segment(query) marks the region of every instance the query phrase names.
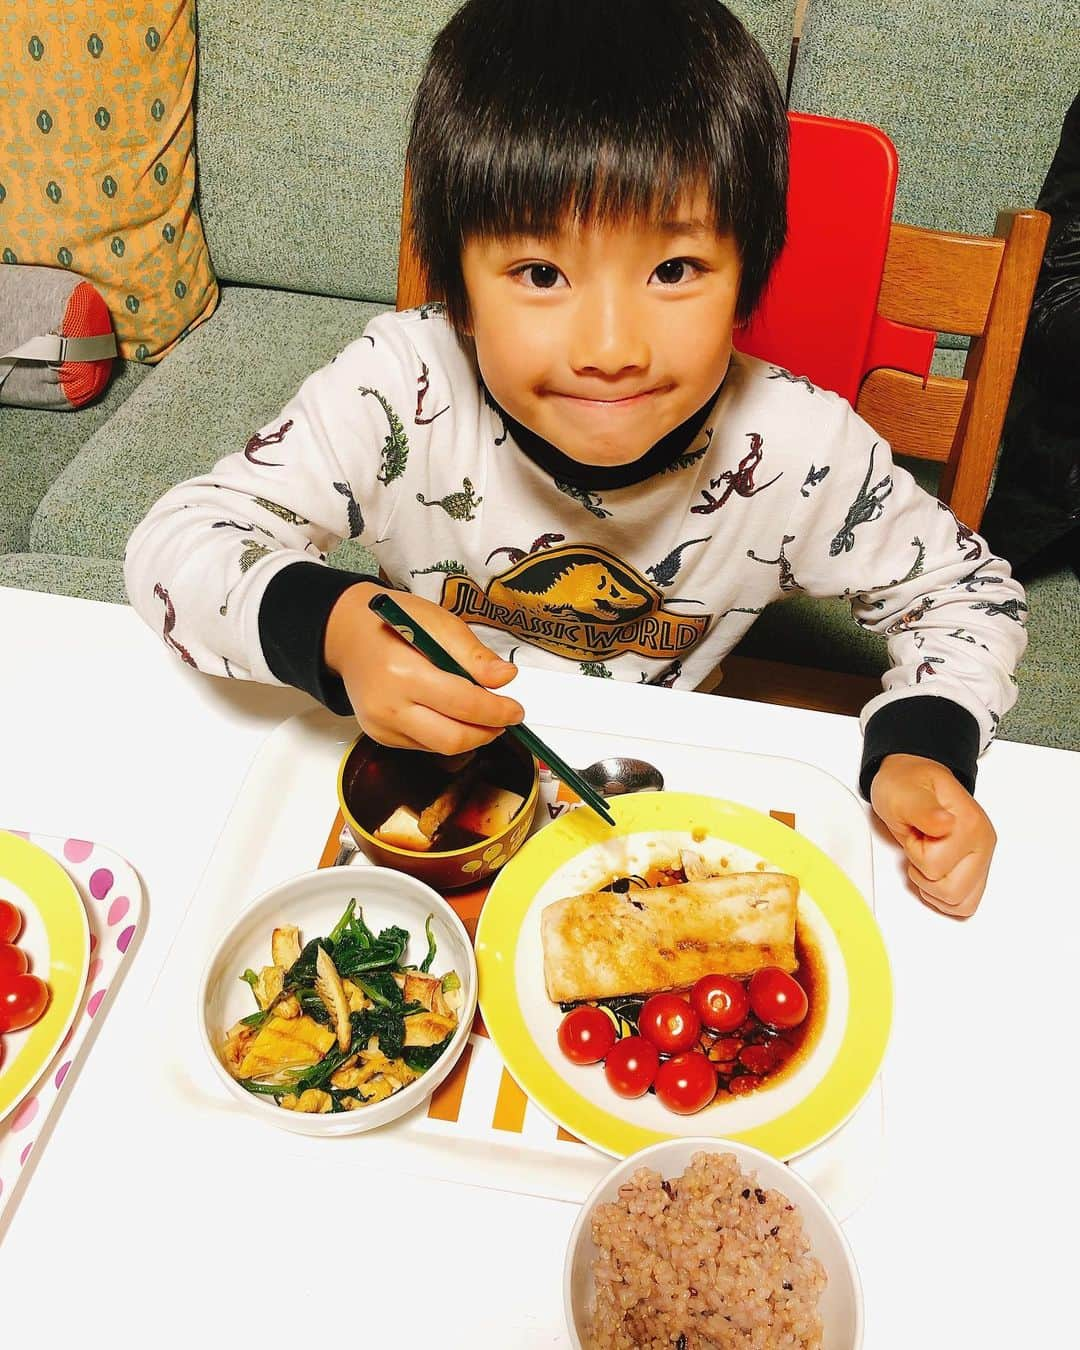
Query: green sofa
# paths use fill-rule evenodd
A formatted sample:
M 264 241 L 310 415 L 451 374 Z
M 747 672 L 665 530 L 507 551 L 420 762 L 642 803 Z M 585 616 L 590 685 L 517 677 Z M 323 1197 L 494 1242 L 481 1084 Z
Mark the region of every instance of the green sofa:
M 218 310 L 156 367 L 124 362 L 100 402 L 73 414 L 0 408 L 0 584 L 123 602 L 122 559 L 129 532 L 162 491 L 238 447 L 285 402 L 307 373 L 327 361 L 394 299 L 402 168 L 409 102 L 431 40 L 458 0 L 371 0 L 345 7 L 338 1 L 198 0 L 199 60 L 196 125 L 201 215 L 222 293 Z M 1074 87 L 1077 42 L 1068 4 L 1044 0 L 1021 12 L 999 0 L 958 8 L 951 0 L 811 0 L 794 73 L 792 107 L 874 121 L 894 135 L 902 161 L 897 217 L 919 224 L 987 231 L 999 205 L 1034 201 Z M 1061 574 L 1032 586 L 1031 650 L 1021 671 L 1021 702 L 1002 730 L 1015 739 L 1078 747 L 1080 595 L 1075 576 Z M 843 606 L 801 607 L 798 602 L 775 607 L 754 630 L 742 649 L 826 668 L 872 673 L 884 668 L 883 644 L 855 627 Z M 782 82 L 787 76 L 792 33 L 792 0 L 742 0 L 733 6 L 763 44 Z M 938 364 L 953 371 L 962 361 L 961 343 L 945 336 Z M 345 544 L 331 559 L 340 566 L 370 566 L 356 548 Z

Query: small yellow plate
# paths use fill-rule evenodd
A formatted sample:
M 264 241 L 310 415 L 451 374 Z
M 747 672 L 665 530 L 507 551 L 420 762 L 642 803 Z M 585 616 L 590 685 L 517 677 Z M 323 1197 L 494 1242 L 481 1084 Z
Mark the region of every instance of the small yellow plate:
M 847 1120 L 867 1093 L 880 1067 L 889 1034 L 892 1006 L 891 978 L 884 943 L 872 911 L 845 873 L 808 839 L 770 817 L 739 804 L 697 795 L 664 792 L 627 795 L 609 802 L 617 823 L 613 830 L 584 808 L 571 811 L 534 835 L 500 872 L 484 904 L 476 934 L 480 1004 L 486 1027 L 514 1079 L 545 1113 L 579 1138 L 618 1158 L 665 1139 L 706 1134 L 740 1140 L 786 1161 L 819 1143 Z M 679 845 L 697 850 L 732 872 L 765 867 L 795 875 L 800 881 L 799 917 L 824 960 L 828 991 L 823 1026 L 812 1048 L 791 1074 L 745 1097 L 720 1097 L 704 1111 L 686 1117 L 670 1113 L 650 1094 L 634 1100 L 621 1099 L 608 1087 L 602 1065 L 578 1066 L 564 1058 L 556 1043 L 561 1010 L 548 1000 L 544 986 L 539 913 L 554 900 L 587 890 L 620 871 L 642 871 L 650 856 L 677 856 Z M 705 834 L 704 842 L 693 840 L 692 831 Z
M 39 1021 L 27 1029 L 3 1035 L 3 1059 L 0 1063 L 0 1121 L 17 1108 L 54 1057 L 74 1021 L 86 983 L 90 954 L 89 927 L 83 902 L 76 887 L 64 868 L 43 850 L 15 835 L 0 831 L 0 898 L 12 902 L 22 915 L 23 927 L 15 941 L 30 958 L 30 971 L 49 984 L 50 1001 Z

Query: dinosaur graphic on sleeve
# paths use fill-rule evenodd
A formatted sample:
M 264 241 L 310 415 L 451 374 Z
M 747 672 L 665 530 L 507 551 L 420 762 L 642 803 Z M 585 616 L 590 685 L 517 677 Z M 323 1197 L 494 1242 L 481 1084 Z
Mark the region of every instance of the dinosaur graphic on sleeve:
M 334 490 L 344 496 L 347 502 L 347 515 L 349 534 L 349 539 L 356 539 L 362 535 L 365 527 L 362 512 L 352 490 L 351 485 L 346 481 L 332 483 Z
M 915 579 L 923 573 L 926 553 L 926 545 L 917 535 L 911 542 L 916 549 L 916 557 L 911 567 L 904 577 L 892 585 L 901 585 Z
M 950 589 L 963 589 L 974 594 L 978 587 L 990 584 L 1003 584 L 1005 578 L 995 574 L 983 574 L 982 569 L 998 560 L 992 558 L 986 560 L 970 572 L 956 581 Z
M 381 467 L 376 479 L 387 486 L 404 472 L 409 452 L 409 444 L 402 422 L 384 395 L 376 389 L 367 387 L 359 387 L 358 392 L 363 396 L 372 396 L 380 403 L 386 416 L 389 429 L 384 441 L 381 453 Z
M 911 544 L 916 550 L 916 555 L 907 573 L 901 578 L 895 578 L 881 586 L 873 586 L 870 590 L 888 589 L 902 585 L 919 577 L 924 570 L 926 547 L 922 539 L 917 536 L 911 540 Z M 847 599 L 856 594 L 863 603 L 874 609 L 881 609 L 886 604 L 884 600 L 869 601 L 869 593 L 866 589 L 854 592 L 846 588 L 840 598 Z
M 964 561 L 976 561 L 982 556 L 983 550 L 982 542 L 971 529 L 960 521 L 948 505 L 939 500 L 938 507 L 952 516 L 956 531 L 956 543 L 958 549 L 963 549 L 969 546 L 969 551 L 964 554 Z
M 787 543 L 794 541 L 794 536 L 784 534 L 777 559 L 767 559 L 759 557 L 753 550 L 747 550 L 747 557 L 755 561 L 770 565 L 779 565 L 779 587 L 782 592 L 788 592 L 805 589 L 795 579 L 792 567 L 785 554 L 785 547 Z
M 273 539 L 277 542 L 276 538 L 271 531 L 260 525 L 230 520 L 214 521 L 211 526 L 212 529 L 232 528 L 246 534 L 258 532 L 269 538 Z
M 281 443 L 294 424 L 293 418 L 283 423 L 277 431 L 263 435 L 256 433 L 248 441 L 243 452 L 245 458 L 248 462 L 266 467 L 281 467 L 281 462 L 266 461 L 257 457 L 256 452 L 266 446 Z
M 918 603 L 903 613 L 883 630 L 886 636 L 895 636 L 908 630 L 912 624 L 917 623 L 934 605 L 934 599 L 930 597 L 923 597 Z
M 1001 615 L 1021 625 L 1026 625 L 1026 620 L 1023 616 L 1027 614 L 1029 609 L 1028 604 L 1015 597 L 1011 597 L 1003 602 L 983 601 L 974 602 L 969 605 L 971 609 L 984 611 L 990 616 Z
M 936 665 L 944 663 L 944 658 L 939 656 L 931 656 L 924 659 L 917 668 L 916 673 L 916 683 L 921 683 L 924 676 L 933 676 L 937 673 L 934 668 Z
M 450 493 L 439 499 L 428 500 L 420 493 L 415 494 L 417 501 L 426 506 L 439 506 L 453 519 L 464 521 L 475 520 L 474 508 L 483 502 L 483 497 L 475 495 L 473 485 L 469 477 L 464 477 L 462 491 Z
M 153 589 L 154 596 L 163 602 L 164 608 L 163 627 L 162 634 L 164 642 L 177 653 L 186 664 L 197 670 L 197 665 L 191 654 L 172 634 L 176 624 L 176 611 L 168 592 L 160 583 L 156 583 Z
M 219 612 L 223 618 L 227 615 L 228 609 L 232 594 L 244 576 L 257 561 L 273 552 L 271 548 L 254 540 L 246 540 L 242 549 L 239 560 L 241 576 L 227 592 L 224 603 L 219 607 Z
M 580 670 L 583 675 L 608 679 L 614 678 L 612 672 L 603 661 L 584 661 L 580 663 Z
M 747 499 L 766 489 L 783 476 L 782 472 L 767 482 L 759 485 L 754 484 L 753 477 L 763 458 L 763 437 L 756 433 L 747 433 L 750 443 L 750 448 L 735 470 L 725 470 L 717 477 L 710 480 L 709 489 L 701 489 L 704 502 L 690 508 L 693 514 L 709 514 L 722 508 L 733 493 Z M 723 485 L 724 491 L 719 498 L 713 496 L 713 492 Z
M 300 527 L 310 525 L 310 521 L 278 503 L 259 497 L 253 497 L 254 502 L 259 506 L 289 524 Z
M 421 373 L 418 379 L 417 399 L 414 419 L 415 425 L 429 425 L 450 408 L 446 405 L 430 416 L 422 416 L 424 400 L 429 390 L 430 385 L 428 365 L 421 361 Z
M 674 582 L 681 568 L 683 552 L 692 545 L 709 542 L 712 536 L 688 540 L 678 545 L 656 564 L 645 569 L 647 575 L 651 576 L 658 586 L 666 587 Z
M 884 502 L 892 492 L 893 484 L 891 473 L 887 475 L 870 489 L 869 484 L 873 472 L 874 458 L 880 442 L 875 442 L 871 449 L 868 467 L 862 484 L 848 511 L 843 525 L 831 542 L 829 552 L 833 557 L 853 549 L 855 542 L 854 530 L 859 526 L 879 519 L 884 511 Z
M 612 516 L 612 512 L 603 506 L 602 500 L 598 494 L 589 490 L 580 488 L 556 477 L 553 481 L 557 489 L 578 502 L 593 515 L 601 519 Z
M 972 645 L 977 645 L 984 650 L 988 651 L 989 649 L 986 644 L 979 642 L 976 637 L 962 628 L 958 627 L 946 634 L 945 637 L 965 642 Z

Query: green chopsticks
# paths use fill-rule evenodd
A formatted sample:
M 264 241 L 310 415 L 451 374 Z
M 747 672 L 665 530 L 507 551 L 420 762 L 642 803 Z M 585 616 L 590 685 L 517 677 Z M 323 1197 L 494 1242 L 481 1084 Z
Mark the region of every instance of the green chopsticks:
M 368 606 L 379 618 L 442 670 L 459 676 L 474 684 L 479 683 L 428 633 L 409 615 L 404 612 L 386 593 L 373 597 Z M 544 761 L 558 778 L 574 790 L 585 804 L 592 808 L 607 824 L 615 825 L 615 820 L 608 810 L 602 796 L 598 793 L 533 732 L 523 724 L 506 727 L 506 733 L 513 736 L 532 753 Z

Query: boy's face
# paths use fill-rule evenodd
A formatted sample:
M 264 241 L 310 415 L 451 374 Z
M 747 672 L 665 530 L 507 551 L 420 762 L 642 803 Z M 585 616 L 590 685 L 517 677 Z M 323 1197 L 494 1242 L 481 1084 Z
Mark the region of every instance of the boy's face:
M 632 462 L 703 405 L 723 379 L 729 360 L 741 269 L 734 238 L 715 232 L 704 191 L 689 194 L 665 222 L 632 222 L 609 227 L 569 225 L 552 238 L 471 239 L 463 249 L 462 265 L 479 368 L 492 395 L 513 417 L 584 465 L 611 466 Z

